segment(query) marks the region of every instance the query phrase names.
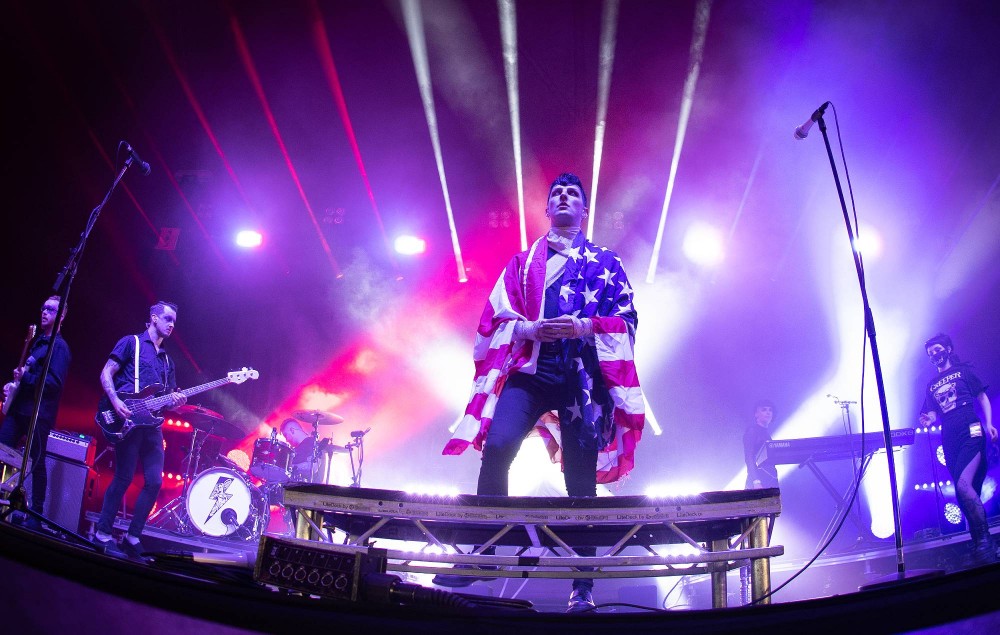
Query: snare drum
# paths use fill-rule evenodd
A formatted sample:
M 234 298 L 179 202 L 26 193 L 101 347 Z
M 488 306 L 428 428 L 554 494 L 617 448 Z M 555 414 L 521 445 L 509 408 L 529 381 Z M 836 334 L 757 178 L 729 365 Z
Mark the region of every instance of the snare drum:
M 212 468 L 202 472 L 192 481 L 185 500 L 189 521 L 205 536 L 223 537 L 232 536 L 239 539 L 252 540 L 259 538 L 266 522 L 268 509 L 265 497 L 242 473 L 224 468 Z
M 254 449 L 249 473 L 270 483 L 283 483 L 288 481 L 290 477 L 290 469 L 293 450 L 287 443 L 266 437 L 255 440 Z

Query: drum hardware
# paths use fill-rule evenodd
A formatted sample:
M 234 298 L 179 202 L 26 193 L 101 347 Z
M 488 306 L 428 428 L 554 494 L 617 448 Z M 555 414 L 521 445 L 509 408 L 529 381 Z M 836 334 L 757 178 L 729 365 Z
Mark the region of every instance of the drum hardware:
M 301 410 L 292 413 L 292 417 L 299 421 L 313 425 L 313 427 L 335 425 L 341 423 L 345 420 L 342 416 L 329 412 L 317 410 Z
M 276 434 L 273 433 L 270 438 L 264 437 L 257 439 L 254 444 L 254 449 L 249 473 L 270 483 L 283 483 L 288 481 L 291 475 L 291 463 L 293 452 L 291 447 L 288 443 L 276 440 Z
M 228 421 L 219 413 L 197 405 L 182 405 L 166 413 L 166 415 L 189 422 L 195 428 L 215 436 L 230 440 L 241 440 L 247 435 L 241 428 Z
M 219 454 L 215 460 L 223 467 L 230 469 L 234 471 L 243 471 L 239 464 L 234 461 L 227 456 Z
M 292 480 L 315 483 L 330 483 L 332 464 L 332 454 L 348 454 L 349 448 L 333 444 L 329 438 L 318 439 L 313 437 L 313 450 L 310 454 L 308 461 L 303 463 L 309 465 L 308 473 L 302 471 L 293 466 Z
M 361 487 L 362 471 L 364 460 L 364 437 L 372 429 L 370 427 L 362 431 L 352 431 L 351 436 L 353 440 L 345 445 L 350 456 L 352 475 L 352 487 Z M 358 449 L 358 457 L 357 466 L 355 466 L 354 449 Z
M 202 447 L 207 439 L 212 436 L 230 439 L 240 439 L 245 435 L 238 427 L 228 421 L 220 414 L 204 407 L 193 405 L 178 406 L 166 415 L 189 422 L 193 426 L 191 445 L 185 463 L 185 471 L 183 475 L 183 486 L 180 494 L 166 504 L 150 517 L 149 522 L 154 526 L 162 527 L 168 520 L 172 520 L 179 535 L 193 535 L 199 527 L 190 517 L 190 511 L 188 503 L 192 486 L 207 470 L 200 472 Z M 216 457 L 227 465 L 227 470 L 236 473 L 242 472 L 235 463 L 221 455 Z
M 348 451 L 340 446 L 330 445 L 327 439 L 323 440 L 328 442 L 325 447 L 332 449 L 328 450 L 321 446 L 319 435 L 319 427 L 336 425 L 342 423 L 345 419 L 341 416 L 331 412 L 316 410 L 300 410 L 292 413 L 292 417 L 301 422 L 310 424 L 312 428 L 311 436 L 313 443 L 311 456 L 309 460 L 310 470 L 308 477 L 308 482 L 317 482 L 319 474 L 317 474 L 321 460 L 320 453 L 325 452 L 334 453 Z M 331 461 L 326 461 L 326 473 L 321 482 L 328 482 L 331 465 Z
M 268 496 L 250 482 L 243 473 L 224 468 L 211 468 L 200 473 L 191 483 L 184 500 L 189 523 L 203 535 L 211 537 L 231 537 L 247 541 L 257 540 L 266 526 L 269 513 Z
M 185 463 L 185 471 L 183 475 L 183 486 L 180 494 L 165 505 L 149 518 L 149 522 L 158 527 L 164 518 L 169 517 L 176 523 L 177 531 L 182 535 L 189 535 L 193 533 L 189 524 L 189 519 L 184 504 L 191 483 L 200 466 L 201 454 L 202 447 L 209 434 L 196 427 L 193 431 L 190 448 Z

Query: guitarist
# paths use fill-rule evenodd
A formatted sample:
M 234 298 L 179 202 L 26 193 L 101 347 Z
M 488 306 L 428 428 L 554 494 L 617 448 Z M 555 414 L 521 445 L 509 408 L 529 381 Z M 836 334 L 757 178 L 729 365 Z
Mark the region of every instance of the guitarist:
M 60 300 L 60 296 L 50 296 L 41 307 L 40 328 L 42 332 L 31 341 L 24 365 L 14 370 L 14 381 L 4 385 L 4 399 L 17 390 L 0 430 L 0 443 L 14 448 L 27 433 L 34 408 L 39 376 L 51 342 L 54 347 L 53 356 L 42 394 L 42 399 L 31 447 L 31 466 L 32 488 L 29 508 L 41 516 L 43 512 L 47 483 L 47 472 L 44 459 L 48 437 L 54 423 L 71 358 L 69 347 L 55 327 L 55 320 Z M 28 517 L 27 526 L 40 529 L 40 523 L 36 517 Z
M 150 308 L 147 329 L 140 334 L 121 338 L 112 350 L 100 376 L 101 384 L 116 413 L 125 420 L 132 416 L 118 392 L 132 393 L 153 384 L 162 384 L 170 399 L 169 407 L 181 406 L 186 402 L 186 396 L 177 390 L 174 362 L 162 347 L 164 340 L 170 336 L 176 325 L 177 305 L 159 300 Z M 144 551 L 140 538 L 161 486 L 164 458 L 163 435 L 160 427 L 138 426 L 115 444 L 116 461 L 114 477 L 105 494 L 102 511 L 96 528 L 95 543 L 106 549 L 113 544 L 112 527 L 126 491 L 133 479 L 138 461 L 142 460 L 144 483 L 133 511 L 133 518 L 121 545 L 121 550 L 130 557 L 139 559 Z

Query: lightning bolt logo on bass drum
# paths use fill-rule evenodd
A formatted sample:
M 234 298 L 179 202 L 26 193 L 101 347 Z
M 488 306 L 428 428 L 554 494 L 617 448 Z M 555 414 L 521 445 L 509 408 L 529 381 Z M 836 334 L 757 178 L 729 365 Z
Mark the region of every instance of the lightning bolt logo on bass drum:
M 227 492 L 235 478 L 221 475 L 208 498 L 215 501 L 204 522 L 206 523 L 217 513 L 221 510 L 224 506 L 234 495 Z

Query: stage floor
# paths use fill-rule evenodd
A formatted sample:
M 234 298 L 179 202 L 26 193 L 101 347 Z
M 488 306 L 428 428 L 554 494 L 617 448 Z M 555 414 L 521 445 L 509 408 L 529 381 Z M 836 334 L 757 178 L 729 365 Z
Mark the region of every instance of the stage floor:
M 896 553 L 892 538 L 881 541 L 859 542 L 857 549 L 821 555 L 801 573 L 809 559 L 781 556 L 770 559 L 772 588 L 779 589 L 770 599 L 776 604 L 856 593 L 861 587 L 896 573 Z M 597 580 L 593 591 L 597 603 L 621 603 L 668 610 L 706 610 L 713 606 L 709 575 L 692 575 L 683 577 Z M 562 612 L 565 608 L 571 585 L 569 580 L 533 578 L 527 579 L 510 578 L 476 582 L 469 586 L 455 590 L 468 594 L 499 598 L 530 600 L 540 612 Z M 904 542 L 904 560 L 907 570 L 935 570 L 950 574 L 973 568 L 969 533 L 961 533 Z M 228 554 L 252 560 L 256 557 L 257 542 L 200 536 L 183 536 L 167 530 L 147 526 L 143 539 L 148 550 Z M 728 606 L 737 607 L 744 603 L 739 570 L 728 573 Z M 432 587 L 431 574 L 396 573 L 406 582 Z M 621 606 L 606 608 L 605 612 L 643 612 L 642 608 Z M 96 519 L 96 514 L 88 513 L 84 525 L 87 530 Z M 119 518 L 115 528 L 125 530 L 127 522 Z M 994 535 L 1000 534 L 1000 522 L 990 528 Z M 498 554 L 513 553 L 513 549 L 500 547 Z M 784 583 L 797 574 L 796 578 L 783 587 Z

